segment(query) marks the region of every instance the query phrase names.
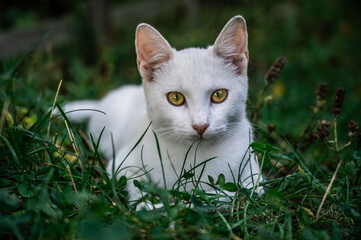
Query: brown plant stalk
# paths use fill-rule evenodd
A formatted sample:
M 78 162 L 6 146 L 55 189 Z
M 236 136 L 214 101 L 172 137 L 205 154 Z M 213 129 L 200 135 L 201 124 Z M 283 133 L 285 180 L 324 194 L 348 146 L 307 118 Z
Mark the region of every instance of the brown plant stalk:
M 275 82 L 275 81 L 279 76 L 283 69 L 286 62 L 287 62 L 287 58 L 285 56 L 281 56 L 276 59 L 276 60 L 271 66 L 267 72 L 265 76 L 265 84 L 259 95 L 257 103 L 254 111 L 252 111 L 251 118 L 255 124 L 258 122 L 260 109 L 263 107 L 263 97 L 265 93 L 269 86 L 270 85 Z

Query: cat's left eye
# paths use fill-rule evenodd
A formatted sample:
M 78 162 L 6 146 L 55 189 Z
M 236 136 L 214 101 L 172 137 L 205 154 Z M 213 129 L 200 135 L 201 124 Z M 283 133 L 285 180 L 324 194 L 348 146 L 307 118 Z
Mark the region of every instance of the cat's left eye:
M 226 89 L 218 89 L 214 91 L 211 96 L 211 101 L 215 103 L 219 103 L 223 102 L 226 98 L 227 97 L 227 93 L 228 93 Z
M 185 98 L 183 94 L 179 92 L 173 91 L 175 92 L 171 92 L 167 94 L 168 101 L 172 104 L 176 106 L 180 106 L 184 104 L 185 102 Z

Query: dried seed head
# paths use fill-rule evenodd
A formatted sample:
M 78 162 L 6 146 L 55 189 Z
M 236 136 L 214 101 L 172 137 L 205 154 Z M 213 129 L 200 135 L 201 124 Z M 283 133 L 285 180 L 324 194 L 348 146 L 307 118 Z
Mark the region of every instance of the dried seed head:
M 332 124 L 332 122 L 331 121 L 327 121 L 324 119 L 320 120 L 322 121 L 318 120 L 318 126 L 316 132 L 316 136 L 322 140 L 327 140 L 328 137 L 330 133 L 330 128 Z
M 276 60 L 271 66 L 268 71 L 265 77 L 266 83 L 268 85 L 273 83 L 277 79 L 281 72 L 284 66 L 287 61 L 287 59 L 285 56 L 281 56 L 276 59 Z
M 268 132 L 271 133 L 276 129 L 276 126 L 274 124 L 268 123 L 267 128 Z
M 319 88 L 316 92 L 316 95 L 317 101 L 325 101 L 326 99 L 328 88 L 328 84 L 324 83 L 320 83 Z
M 333 104 L 333 113 L 336 119 L 337 118 L 340 116 L 343 107 L 343 103 L 345 98 L 345 89 L 343 88 L 337 88 L 336 93 L 336 95 Z
M 349 125 L 348 123 L 349 135 L 348 133 L 349 137 L 353 137 L 358 135 L 359 127 L 359 122 L 353 121 L 355 120 L 350 120 Z

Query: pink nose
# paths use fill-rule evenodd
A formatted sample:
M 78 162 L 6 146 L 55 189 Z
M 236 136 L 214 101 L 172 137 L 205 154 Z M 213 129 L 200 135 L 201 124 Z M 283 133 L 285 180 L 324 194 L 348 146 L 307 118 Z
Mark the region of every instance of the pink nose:
M 199 125 L 195 124 L 191 126 L 197 131 L 199 135 L 202 135 L 205 131 L 209 125 L 210 124 L 205 124 Z

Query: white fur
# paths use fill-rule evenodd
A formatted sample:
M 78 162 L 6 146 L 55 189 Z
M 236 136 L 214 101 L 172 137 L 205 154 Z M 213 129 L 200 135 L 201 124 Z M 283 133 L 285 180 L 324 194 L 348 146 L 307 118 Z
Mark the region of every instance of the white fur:
M 253 139 L 251 126 L 246 117 L 246 103 L 248 87 L 247 66 L 248 59 L 247 36 L 245 22 L 242 17 L 236 16 L 227 24 L 216 41 L 215 50 L 212 46 L 205 49 L 191 48 L 179 51 L 170 48 L 164 38 L 151 26 L 143 24 L 138 27 L 137 36 L 137 42 L 138 66 L 143 77 L 143 86 L 125 86 L 111 92 L 101 100 L 93 103 L 93 108 L 105 112 L 107 115 L 97 112 L 88 112 L 89 124 L 89 132 L 97 139 L 104 126 L 105 127 L 100 144 L 100 150 L 108 161 L 107 172 L 112 175 L 117 168 L 121 169 L 117 177 L 125 174 L 128 178 L 136 177 L 144 173 L 144 168 L 149 171 L 148 176 L 160 186 L 164 186 L 162 168 L 154 133 L 158 137 L 167 189 L 171 188 L 181 174 L 181 171 L 187 151 L 194 142 L 185 163 L 185 169 L 188 170 L 208 159 L 215 158 L 206 163 L 201 181 L 208 182 L 208 174 L 217 180 L 219 174 L 223 173 L 227 181 L 234 181 L 233 176 L 237 179 L 240 171 L 240 179 L 244 187 L 250 188 L 258 179 L 262 181 L 257 163 L 248 148 Z M 186 97 L 186 104 L 179 106 L 171 105 L 167 99 L 167 92 L 179 91 Z M 225 101 L 221 103 L 211 103 L 210 97 L 213 91 L 218 89 L 228 89 L 228 95 Z M 130 181 L 127 186 L 132 200 L 138 197 L 138 191 Z M 200 141 L 200 134 L 191 126 L 209 124 Z M 139 146 L 129 153 L 151 122 L 150 126 Z M 65 111 L 75 110 L 80 102 L 65 106 Z M 79 112 L 75 112 L 68 115 L 70 120 L 76 120 Z M 113 137 L 116 157 L 113 161 L 111 133 Z M 195 176 L 199 177 L 203 165 L 195 169 Z M 212 189 L 205 184 L 201 186 L 207 191 Z M 225 49 L 233 49 L 233 55 Z M 238 31 L 240 35 L 228 33 Z M 218 52 L 226 52 L 226 57 Z M 260 187 L 257 192 L 263 192 Z M 188 189 L 193 186 L 189 183 Z M 149 35 L 151 40 L 147 42 Z M 244 167 L 243 171 L 238 170 Z M 145 179 L 144 174 L 141 178 Z

